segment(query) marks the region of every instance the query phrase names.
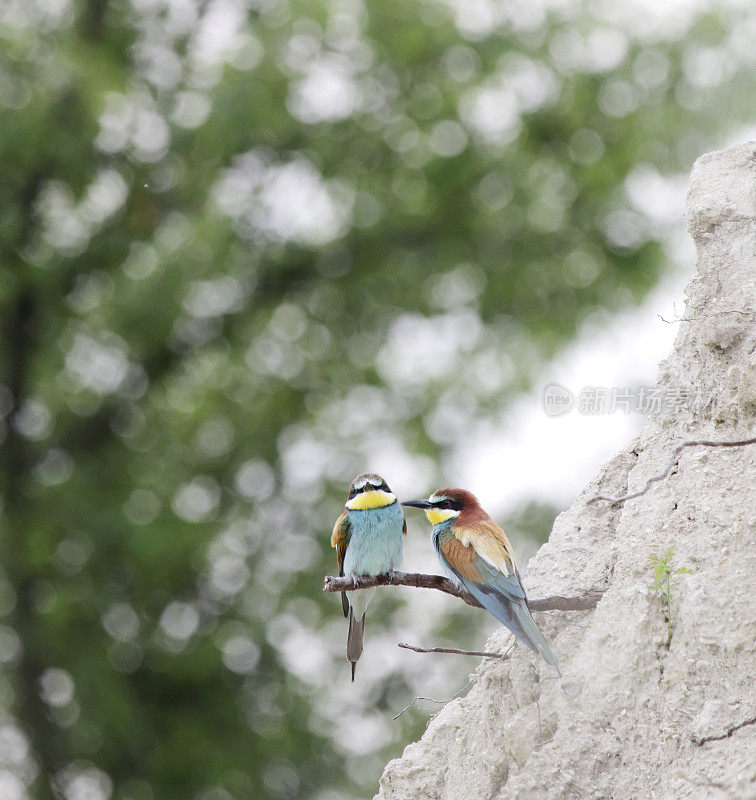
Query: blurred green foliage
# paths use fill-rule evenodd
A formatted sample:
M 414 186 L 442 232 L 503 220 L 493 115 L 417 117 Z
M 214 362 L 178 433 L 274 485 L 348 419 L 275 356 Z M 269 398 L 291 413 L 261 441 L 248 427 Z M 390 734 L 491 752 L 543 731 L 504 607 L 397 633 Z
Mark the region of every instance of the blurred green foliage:
M 322 574 L 334 570 L 328 537 L 351 476 L 395 454 L 416 491 L 435 488 L 440 460 L 476 420 L 502 407 L 596 308 L 615 309 L 642 298 L 665 267 L 663 189 L 701 153 L 753 115 L 748 28 L 733 12 L 715 11 L 654 35 L 634 36 L 580 5 L 461 4 L 261 0 L 64 2 L 8 0 L 0 11 L 0 310 L 2 322 L 2 554 L 0 658 L 4 664 L 0 734 L 9 751 L 2 786 L 49 799 L 54 784 L 65 798 L 335 798 L 371 794 L 376 766 L 419 730 L 408 714 L 388 729 L 384 711 L 408 700 L 407 678 L 387 660 L 360 696 L 341 693 L 344 630 L 337 601 L 320 593 Z M 399 597 L 383 598 L 368 627 L 373 637 L 401 611 Z M 551 510 L 534 505 L 519 524 L 542 538 Z

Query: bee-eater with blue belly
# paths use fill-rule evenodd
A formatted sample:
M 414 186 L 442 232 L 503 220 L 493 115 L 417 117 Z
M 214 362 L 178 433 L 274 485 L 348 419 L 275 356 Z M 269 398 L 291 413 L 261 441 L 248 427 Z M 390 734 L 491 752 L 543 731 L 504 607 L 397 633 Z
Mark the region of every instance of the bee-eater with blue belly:
M 541 656 L 561 674 L 557 659 L 543 635 L 537 627 L 528 607 L 527 599 L 514 558 L 513 550 L 505 533 L 481 507 L 476 497 L 468 491 L 455 488 L 438 489 L 426 500 L 407 501 L 401 505 L 422 508 L 432 526 L 432 541 L 442 567 L 452 581 L 470 594 L 516 636 Z
M 351 483 L 344 511 L 336 521 L 331 539 L 332 546 L 336 548 L 340 575 L 376 576 L 392 572 L 401 565 L 406 527 L 404 513 L 395 496 L 381 476 L 369 472 L 356 477 Z M 366 610 L 375 589 L 363 589 L 350 592 L 342 592 L 342 603 L 344 614 L 349 620 L 347 647 L 347 658 L 351 665 L 351 678 L 353 683 L 356 664 L 363 650 L 363 636 Z

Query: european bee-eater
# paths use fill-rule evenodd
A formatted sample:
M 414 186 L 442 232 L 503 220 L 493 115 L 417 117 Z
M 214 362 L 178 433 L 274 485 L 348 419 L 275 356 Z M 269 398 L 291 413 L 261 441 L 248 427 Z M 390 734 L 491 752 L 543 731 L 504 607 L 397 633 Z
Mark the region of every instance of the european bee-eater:
M 356 477 L 351 483 L 344 511 L 337 520 L 332 533 L 331 544 L 336 549 L 340 576 L 362 575 L 375 576 L 390 573 L 401 565 L 406 524 L 402 508 L 382 477 L 371 473 L 364 473 Z M 352 592 L 342 592 L 342 603 L 344 614 L 350 620 L 347 643 L 347 658 L 351 665 L 351 678 L 353 682 L 356 664 L 363 650 L 363 636 L 366 610 L 375 589 L 364 589 Z
M 422 508 L 432 526 L 432 541 L 442 567 L 452 581 L 474 597 L 518 638 L 543 657 L 561 675 L 557 659 L 533 619 L 515 561 L 512 547 L 505 533 L 482 508 L 474 495 L 467 491 L 455 488 L 438 489 L 426 500 L 407 501 L 401 505 Z

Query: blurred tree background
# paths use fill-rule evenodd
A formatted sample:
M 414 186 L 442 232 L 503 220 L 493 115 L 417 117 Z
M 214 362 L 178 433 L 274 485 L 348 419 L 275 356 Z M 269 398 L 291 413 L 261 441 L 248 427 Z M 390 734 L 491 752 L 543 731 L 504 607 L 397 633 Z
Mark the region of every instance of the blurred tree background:
M 455 642 L 475 641 L 477 615 L 399 592 L 376 596 L 356 686 L 349 686 L 343 653 L 346 631 L 337 597 L 321 594 L 322 576 L 335 570 L 329 535 L 353 474 L 380 467 L 401 496 L 428 492 L 443 480 L 438 461 L 481 418 L 502 408 L 597 308 L 615 310 L 641 300 L 666 268 L 657 189 L 753 117 L 754 18 L 747 4 L 705 5 L 662 22 L 642 4 L 404 0 L 4 0 L 0 5 L 0 258 L 2 481 L 0 608 L 0 796 L 89 800 L 222 800 L 265 797 L 331 799 L 372 796 L 381 765 L 421 731 L 425 716 L 409 713 L 390 721 L 437 668 L 393 651 L 399 632 L 456 630 Z M 513 522 L 530 535 L 545 538 L 555 510 L 546 505 L 524 508 Z

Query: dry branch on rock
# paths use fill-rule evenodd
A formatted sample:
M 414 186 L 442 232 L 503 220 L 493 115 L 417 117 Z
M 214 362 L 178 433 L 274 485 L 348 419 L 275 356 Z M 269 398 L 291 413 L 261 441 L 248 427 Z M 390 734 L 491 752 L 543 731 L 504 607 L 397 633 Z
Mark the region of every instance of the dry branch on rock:
M 473 607 L 482 607 L 474 597 L 457 587 L 450 580 L 441 576 L 412 573 L 392 572 L 394 573 L 377 576 L 346 576 L 342 577 L 326 576 L 323 590 L 327 592 L 349 591 L 380 586 L 405 586 L 409 587 L 435 589 L 456 597 Z M 582 611 L 594 609 L 603 595 L 601 591 L 593 591 L 574 597 L 555 595 L 537 599 L 528 599 L 528 605 L 531 611 Z
M 669 475 L 675 464 L 680 453 L 684 448 L 697 446 L 714 447 L 738 447 L 750 445 L 756 443 L 756 436 L 746 440 L 730 441 L 692 440 L 683 442 L 675 448 L 670 457 L 664 470 L 648 479 L 644 487 L 637 491 L 615 498 L 603 495 L 597 495 L 587 500 L 588 504 L 602 500 L 608 502 L 613 506 L 619 505 L 628 500 L 644 495 L 650 488 L 653 483 L 661 481 Z

